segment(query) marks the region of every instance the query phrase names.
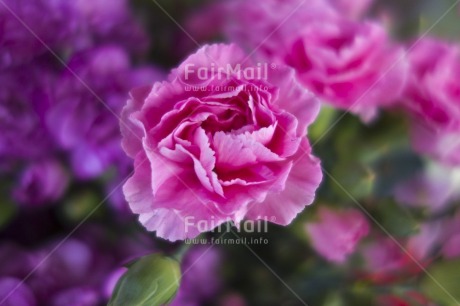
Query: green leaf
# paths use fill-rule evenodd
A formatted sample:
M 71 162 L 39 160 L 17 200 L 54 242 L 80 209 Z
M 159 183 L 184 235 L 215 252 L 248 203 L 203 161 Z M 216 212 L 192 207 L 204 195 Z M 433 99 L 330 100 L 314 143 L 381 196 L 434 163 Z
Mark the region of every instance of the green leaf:
M 398 237 L 409 237 L 419 233 L 421 220 L 418 220 L 418 216 L 414 215 L 411 211 L 399 205 L 395 202 L 390 200 L 381 200 L 377 208 L 378 215 L 375 216 L 387 231 L 392 235 Z
M 88 189 L 77 191 L 68 197 L 66 201 L 60 207 L 63 216 L 69 220 L 74 222 L 78 222 L 82 220 L 92 212 L 102 200 L 94 191 Z
M 324 302 L 323 306 L 344 306 L 344 304 L 343 297 L 338 293 L 332 293 L 327 297 L 325 302 Z
M 435 36 L 450 39 L 450 40 L 454 39 L 458 40 L 460 36 L 460 32 L 458 12 L 458 6 L 454 6 L 456 2 L 455 0 L 437 0 L 435 1 L 427 1 L 424 5 L 423 12 L 420 18 L 420 34 L 424 34 L 428 31 L 431 36 Z
M 8 201 L 3 200 L 3 201 L 0 205 L 0 229 L 8 225 L 11 220 L 13 219 L 17 212 L 17 206 L 14 204 Z
M 455 306 L 459 305 L 460 299 L 460 291 L 458 290 L 460 282 L 460 260 L 456 260 L 454 261 L 440 262 L 432 266 L 428 271 L 429 272 L 422 281 L 421 286 L 425 294 L 434 300 L 447 306 Z
M 143 257 L 134 263 L 130 265 L 129 269 L 118 282 L 108 306 L 157 306 L 169 303 L 174 297 L 178 289 L 181 275 L 179 263 L 175 260 L 160 254 L 154 254 Z
M 331 125 L 333 124 L 333 120 L 335 120 L 337 116 L 337 111 L 333 108 L 323 105 L 319 114 L 317 118 L 313 124 L 309 127 L 308 131 L 309 137 L 312 143 L 319 140 L 323 137 L 330 136 L 326 134 L 328 134 L 332 129 Z
M 390 151 L 385 155 L 380 158 L 373 163 L 373 169 L 376 174 L 376 182 L 374 192 L 377 197 L 392 196 L 396 186 L 401 183 L 411 178 L 421 170 L 423 169 L 423 163 L 419 156 L 409 150 L 403 149 L 395 149 Z

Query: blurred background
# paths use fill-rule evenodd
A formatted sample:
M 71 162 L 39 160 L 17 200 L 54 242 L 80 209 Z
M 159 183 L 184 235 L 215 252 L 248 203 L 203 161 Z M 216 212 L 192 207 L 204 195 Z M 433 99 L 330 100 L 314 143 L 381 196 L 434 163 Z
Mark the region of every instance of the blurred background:
M 219 1 L 115 0 L 77 0 L 70 3 L 57 0 L 0 0 L 0 305 L 106 305 L 120 276 L 126 271 L 125 264 L 146 254 L 159 253 L 170 255 L 183 251 L 181 288 L 172 305 L 220 305 L 224 306 L 263 305 L 326 305 L 459 305 L 460 295 L 460 218 L 459 212 L 460 168 L 413 151 L 410 140 L 410 116 L 398 108 L 385 111 L 372 123 L 364 123 L 355 116 L 325 105 L 309 132 L 314 154 L 320 158 L 326 173 L 315 201 L 287 227 L 270 224 L 266 233 L 237 233 L 249 239 L 263 238 L 268 243 L 231 245 L 194 243 L 183 249 L 183 243 L 169 243 L 144 230 L 124 200 L 120 187 L 132 173 L 133 163 L 121 149 L 118 116 L 132 88 L 164 79 L 168 72 L 202 44 L 228 41 L 223 23 L 237 20 L 238 16 L 224 16 L 212 7 Z M 423 33 L 454 43 L 460 39 L 459 7 L 452 0 L 381 0 L 367 3 L 356 22 L 370 19 L 383 24 L 397 44 L 408 45 Z M 202 238 L 237 238 L 231 233 L 203 233 Z

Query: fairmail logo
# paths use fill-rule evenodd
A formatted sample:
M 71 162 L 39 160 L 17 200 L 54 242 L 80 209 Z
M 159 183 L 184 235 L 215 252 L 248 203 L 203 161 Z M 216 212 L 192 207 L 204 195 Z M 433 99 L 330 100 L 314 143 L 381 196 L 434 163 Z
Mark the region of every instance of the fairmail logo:
M 203 232 L 215 229 L 215 232 L 221 233 L 222 232 L 228 232 L 232 231 L 232 227 L 236 229 L 236 232 L 255 233 L 268 233 L 268 222 L 275 222 L 277 218 L 273 217 L 263 217 L 258 220 L 244 220 L 240 222 L 236 227 L 231 218 L 229 218 L 223 222 L 216 220 L 212 216 L 210 220 L 198 220 L 193 216 L 188 216 L 184 218 L 185 232 L 187 233 L 193 230 L 197 230 Z
M 242 67 L 242 64 L 230 64 L 219 66 L 214 63 L 206 67 L 201 66 L 197 68 L 195 64 L 191 63 L 185 66 L 185 81 L 196 80 L 206 81 L 211 78 L 219 80 L 229 80 L 236 77 L 239 80 L 268 80 L 268 69 L 276 69 L 276 65 L 265 63 L 258 63 L 254 66 Z

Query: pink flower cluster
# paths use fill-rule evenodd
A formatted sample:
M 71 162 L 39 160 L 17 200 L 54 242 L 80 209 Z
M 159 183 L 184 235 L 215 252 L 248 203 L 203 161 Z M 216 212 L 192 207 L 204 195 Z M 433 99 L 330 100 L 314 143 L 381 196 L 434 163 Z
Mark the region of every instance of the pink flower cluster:
M 413 116 L 411 133 L 413 145 L 417 151 L 433 157 L 449 165 L 460 165 L 460 84 L 458 80 L 460 76 L 460 45 L 452 44 L 430 38 L 425 38 L 414 43 L 409 54 L 411 70 L 409 82 L 405 94 L 405 107 Z
M 300 1 L 260 1 L 234 1 L 227 9 L 229 20 L 225 26 L 228 38 L 239 43 L 267 60 L 288 65 L 295 69 L 303 85 L 320 97 L 322 101 L 336 107 L 359 115 L 366 121 L 373 119 L 379 108 L 391 106 L 400 98 L 406 81 L 408 69 L 404 54 L 404 49 L 392 42 L 385 28 L 378 23 L 357 21 L 345 16 L 341 10 L 347 11 L 349 16 L 361 15 L 364 8 L 369 5 L 369 1 Z
M 369 1 L 291 1 L 232 1 L 215 9 L 216 13 L 227 16 L 221 27 L 229 40 L 237 42 L 264 60 L 285 64 L 294 68 L 302 84 L 317 95 L 322 101 L 335 107 L 358 115 L 367 122 L 375 118 L 379 109 L 403 106 L 413 118 L 411 137 L 415 150 L 451 165 L 460 165 L 459 109 L 460 102 L 460 86 L 457 80 L 460 73 L 460 46 L 431 38 L 421 38 L 405 48 L 391 39 L 386 28 L 376 21 L 363 21 L 358 19 L 370 5 Z
M 165 81 L 146 88 L 136 89 L 124 110 L 121 124 L 124 151 L 135 160 L 136 174 L 125 184 L 124 193 L 132 209 L 148 229 L 167 239 L 174 240 L 197 236 L 201 231 L 210 230 L 228 220 L 238 223 L 244 219 L 272 219 L 279 224 L 288 224 L 306 205 L 311 203 L 321 178 L 318 162 L 311 156 L 311 150 L 305 137 L 306 129 L 316 116 L 318 105 L 312 93 L 322 102 L 358 115 L 366 122 L 374 119 L 381 108 L 396 108 L 402 106 L 416 118 L 422 118 L 422 126 L 414 118 L 413 141 L 417 150 L 454 164 L 458 162 L 458 101 L 460 89 L 454 78 L 460 73 L 457 47 L 429 39 L 416 42 L 413 47 L 405 48 L 393 40 L 384 26 L 378 22 L 361 20 L 371 5 L 370 1 L 252 1 L 237 0 L 215 3 L 193 16 L 187 23 L 193 33 L 202 34 L 205 40 L 220 31 L 246 49 L 246 53 L 234 46 L 220 45 L 206 46 L 185 60 Z M 315 249 L 330 261 L 343 262 L 369 230 L 365 217 L 353 212 L 336 213 L 321 209 L 319 223 L 307 226 Z M 266 80 L 243 78 L 232 69 L 222 80 L 222 68 L 226 65 L 240 65 L 240 69 L 256 66 L 256 60 L 271 65 Z M 184 226 L 187 218 L 204 222 L 204 228 Z M 330 228 L 350 235 L 339 238 L 330 236 Z M 205 16 L 216 24 L 212 29 L 201 21 Z M 408 196 L 407 189 L 401 187 L 398 193 Z M 348 220 L 356 220 L 356 228 L 348 224 Z M 342 221 L 340 214 L 350 216 Z M 334 243 L 325 245 L 325 239 Z

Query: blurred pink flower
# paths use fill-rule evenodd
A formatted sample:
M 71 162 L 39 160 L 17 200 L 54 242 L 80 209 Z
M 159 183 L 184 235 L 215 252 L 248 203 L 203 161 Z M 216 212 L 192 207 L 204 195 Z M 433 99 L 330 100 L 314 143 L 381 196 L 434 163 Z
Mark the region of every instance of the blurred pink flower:
M 370 227 L 368 222 L 363 214 L 356 210 L 335 211 L 328 208 L 322 207 L 319 211 L 319 221 L 307 224 L 306 229 L 311 238 L 313 248 L 321 255 L 328 260 L 337 263 L 344 263 L 349 255 L 353 253 L 357 245 L 369 232 Z
M 449 259 L 455 258 L 459 258 L 460 256 L 460 234 L 456 233 L 450 237 L 447 241 L 443 247 L 442 252 L 444 256 L 445 257 Z
M 363 16 L 369 9 L 372 4 L 373 4 L 374 0 L 328 0 L 336 9 L 338 12 L 352 18 L 357 18 Z
M 335 8 L 322 1 L 313 1 L 296 8 L 295 1 L 267 1 L 271 4 L 264 4 L 254 9 L 250 4 L 237 2 L 230 11 L 233 15 L 228 27 L 228 37 L 253 51 L 274 62 L 287 64 L 295 69 L 303 85 L 318 95 L 324 102 L 359 115 L 366 121 L 373 119 L 380 107 L 390 106 L 400 98 L 405 84 L 408 69 L 403 48 L 393 44 L 384 27 L 375 22 L 356 22 L 340 15 Z M 247 11 L 246 5 L 253 9 Z M 286 14 L 290 18 L 281 18 Z M 262 1 L 250 1 L 257 3 Z
M 366 269 L 371 273 L 373 279 L 378 282 L 385 280 L 391 275 L 403 271 L 398 271 L 406 265 L 407 259 L 404 254 L 396 243 L 390 239 L 376 238 L 373 242 L 366 246 L 363 253 L 366 265 Z
M 301 29 L 288 44 L 288 48 L 286 54 L 280 54 L 282 60 L 296 69 L 303 84 L 319 95 L 325 102 L 341 109 L 349 110 L 353 113 L 358 114 L 366 121 L 373 119 L 376 115 L 379 107 L 389 106 L 400 97 L 405 83 L 407 66 L 403 58 L 403 49 L 396 47 L 391 44 L 384 28 L 374 22 L 359 23 L 337 18 L 327 22 L 315 22 Z
M 317 115 L 319 104 L 315 97 L 296 82 L 293 70 L 287 68 L 267 69 L 267 76 L 251 78 L 240 72 L 258 68 L 235 45 L 213 45 L 204 47 L 190 57 L 172 72 L 167 82 L 157 83 L 150 87 L 134 90 L 123 112 L 122 120 L 123 147 L 128 155 L 135 159 L 136 172 L 124 186 L 124 194 L 133 212 L 140 215 L 140 221 L 149 231 L 156 231 L 158 236 L 171 240 L 175 240 L 198 236 L 200 232 L 210 230 L 223 223 L 232 220 L 237 224 L 244 218 L 251 220 L 268 218 L 282 225 L 288 225 L 303 208 L 312 202 L 322 177 L 319 161 L 310 154 L 311 149 L 305 136 L 307 127 Z M 240 73 L 233 70 L 239 63 Z
M 419 233 L 406 239 L 398 239 L 399 246 L 392 238 L 374 237 L 373 241 L 364 247 L 362 253 L 365 262 L 366 278 L 371 280 L 376 283 L 391 283 L 405 276 L 417 274 L 424 268 L 430 264 L 432 260 L 432 253 L 442 235 L 442 229 L 439 223 L 428 223 L 421 226 Z
M 390 294 L 379 296 L 377 297 L 376 306 L 410 306 L 417 305 L 434 306 L 438 306 L 432 302 L 426 297 L 422 294 L 416 291 L 406 291 L 397 295 L 390 295 Z
M 426 154 L 450 165 L 460 165 L 460 85 L 458 81 L 460 74 L 460 47 L 430 38 L 426 38 L 415 43 L 409 57 L 411 68 L 410 78 L 406 93 L 405 106 L 413 116 L 411 131 L 413 147 L 419 152 Z
M 225 22 L 223 26 L 223 30 L 228 38 L 232 41 L 236 42 L 250 52 L 255 52 L 267 56 L 274 56 L 284 51 L 284 45 L 293 35 L 298 34 L 298 31 L 314 21 L 323 21 L 327 18 L 338 17 L 337 10 L 326 1 L 320 0 L 305 1 L 301 0 L 257 0 L 251 1 L 237 0 L 224 2 L 223 8 L 224 12 Z

